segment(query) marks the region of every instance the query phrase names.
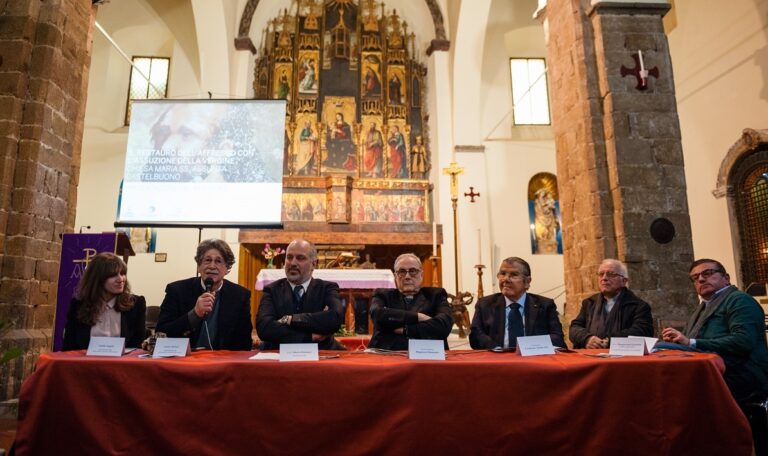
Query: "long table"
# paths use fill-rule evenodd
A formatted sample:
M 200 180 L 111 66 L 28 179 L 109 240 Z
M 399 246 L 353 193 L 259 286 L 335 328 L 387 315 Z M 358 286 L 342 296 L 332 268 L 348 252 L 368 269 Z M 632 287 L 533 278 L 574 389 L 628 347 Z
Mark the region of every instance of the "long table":
M 620 454 L 624 455 L 673 454 L 751 454 L 751 439 L 748 424 L 722 380 L 723 361 L 715 355 L 668 352 L 641 357 L 595 358 L 597 350 L 524 358 L 516 354 L 479 351 L 450 351 L 445 361 L 412 361 L 402 356 L 347 352 L 320 352 L 334 357 L 313 362 L 248 361 L 253 352 L 197 352 L 183 359 L 141 359 L 138 351 L 120 358 L 86 357 L 82 351 L 41 354 L 34 374 L 21 387 L 16 454 L 122 454 L 268 455 L 325 454 Z

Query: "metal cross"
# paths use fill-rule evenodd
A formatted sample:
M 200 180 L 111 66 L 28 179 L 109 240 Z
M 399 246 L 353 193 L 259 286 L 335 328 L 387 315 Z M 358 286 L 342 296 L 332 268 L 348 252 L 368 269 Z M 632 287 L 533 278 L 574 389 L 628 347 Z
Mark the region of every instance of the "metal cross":
M 630 69 L 623 65 L 622 65 L 620 70 L 622 78 L 623 77 L 630 75 L 636 76 L 637 82 L 636 90 L 647 90 L 647 81 L 649 76 L 653 76 L 658 79 L 659 75 L 659 71 L 657 67 L 646 70 L 643 60 L 641 51 L 631 54 L 635 62 L 635 68 Z
M 470 186 L 470 192 L 468 193 L 465 192 L 464 195 L 465 197 L 469 197 L 471 198 L 470 202 L 473 203 L 475 202 L 475 197 L 479 197 L 480 195 L 480 193 L 479 192 L 475 193 L 474 191 L 474 187 L 472 186 Z

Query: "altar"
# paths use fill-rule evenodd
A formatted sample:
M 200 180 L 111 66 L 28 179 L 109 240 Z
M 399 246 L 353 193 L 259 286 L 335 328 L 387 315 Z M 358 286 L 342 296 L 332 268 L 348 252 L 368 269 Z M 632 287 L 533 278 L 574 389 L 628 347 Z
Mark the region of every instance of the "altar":
M 355 315 L 355 302 L 365 300 L 369 309 L 373 290 L 377 288 L 396 288 L 394 276 L 391 270 L 385 269 L 314 269 L 313 278 L 336 282 L 339 286 L 345 307 L 345 327 L 350 331 L 354 331 L 356 326 Z M 261 269 L 257 276 L 255 287 L 256 291 L 262 291 L 269 284 L 285 277 L 285 269 Z M 372 324 L 368 316 L 367 332 L 370 334 L 372 330 Z

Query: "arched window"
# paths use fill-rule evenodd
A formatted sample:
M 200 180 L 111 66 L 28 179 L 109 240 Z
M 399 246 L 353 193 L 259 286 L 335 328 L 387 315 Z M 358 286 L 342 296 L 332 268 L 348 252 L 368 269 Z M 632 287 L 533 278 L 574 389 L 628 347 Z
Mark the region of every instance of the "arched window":
M 743 285 L 747 286 L 755 282 L 764 283 L 768 282 L 768 144 L 761 144 L 757 150 L 737 162 L 732 169 L 729 180 L 729 186 L 732 190 L 733 201 L 739 237 L 739 259 Z

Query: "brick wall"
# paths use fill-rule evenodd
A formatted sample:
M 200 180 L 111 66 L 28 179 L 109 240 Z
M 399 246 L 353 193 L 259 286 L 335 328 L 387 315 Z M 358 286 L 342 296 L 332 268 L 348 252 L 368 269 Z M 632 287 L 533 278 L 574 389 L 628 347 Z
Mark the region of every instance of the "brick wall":
M 95 13 L 90 0 L 0 0 L 0 320 L 11 323 L 13 329 L 0 340 L 0 347 L 15 345 L 25 349 L 25 355 L 2 369 L 2 387 L 0 399 L 17 396 L 21 378 L 29 374 L 39 353 L 50 349 L 56 296 L 56 285 L 61 244 L 60 234 L 73 229 L 87 83 Z
M 548 65 L 557 160 L 558 180 L 563 222 L 564 262 L 566 282 L 566 323 L 577 315 L 582 300 L 597 291 L 596 269 L 603 258 L 617 258 L 627 263 L 630 274 L 630 287 L 653 306 L 654 317 L 677 319 L 686 316 L 694 299 L 686 268 L 692 259 L 692 248 L 680 136 L 670 55 L 661 20 L 666 8 L 627 4 L 591 8 L 588 2 L 576 0 L 549 0 L 545 12 L 548 25 Z M 647 67 L 658 66 L 661 76 L 651 80 L 646 91 L 637 91 L 635 77 L 621 77 L 620 66 L 635 67 L 631 54 L 643 49 Z M 652 220 L 663 216 L 674 223 L 677 234 L 671 243 L 662 245 L 652 239 L 649 230 Z

